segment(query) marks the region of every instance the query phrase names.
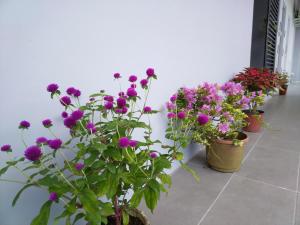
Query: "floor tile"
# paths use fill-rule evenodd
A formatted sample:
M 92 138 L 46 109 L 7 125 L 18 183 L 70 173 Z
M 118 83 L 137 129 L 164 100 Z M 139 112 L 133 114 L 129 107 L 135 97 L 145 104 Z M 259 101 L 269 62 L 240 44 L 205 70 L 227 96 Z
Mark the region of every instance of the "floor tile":
M 266 147 L 256 146 L 252 153 L 247 159 L 238 173 L 239 175 L 263 181 L 264 182 L 294 190 L 296 190 L 297 185 L 298 165 L 298 159 L 299 161 L 298 153 L 290 151 L 273 150 Z
M 292 224 L 294 204 L 294 193 L 265 184 L 255 182 L 243 177 L 235 176 L 233 178 L 212 209 L 204 219 L 201 225 L 287 225 Z
M 294 216 L 296 216 L 295 219 L 295 225 L 300 225 L 300 194 L 298 194 L 297 201 L 296 215 Z

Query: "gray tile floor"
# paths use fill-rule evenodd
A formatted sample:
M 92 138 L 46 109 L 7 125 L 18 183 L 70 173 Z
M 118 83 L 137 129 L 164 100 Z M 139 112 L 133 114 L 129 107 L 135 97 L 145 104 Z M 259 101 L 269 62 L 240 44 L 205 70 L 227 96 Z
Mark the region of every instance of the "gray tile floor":
M 205 162 L 205 153 L 199 146 L 199 153 L 188 164 L 197 172 L 202 180 L 198 183 L 185 171 L 178 169 L 173 175 L 173 185 L 167 197 L 163 195 L 153 215 L 146 210 L 152 225 L 300 225 L 300 181 L 299 177 L 300 167 L 300 85 L 289 86 L 288 96 L 275 96 L 267 102 L 264 108 L 269 127 L 260 133 L 249 133 L 250 140 L 246 147 L 244 161 L 240 171 L 234 174 L 217 172 L 208 168 Z

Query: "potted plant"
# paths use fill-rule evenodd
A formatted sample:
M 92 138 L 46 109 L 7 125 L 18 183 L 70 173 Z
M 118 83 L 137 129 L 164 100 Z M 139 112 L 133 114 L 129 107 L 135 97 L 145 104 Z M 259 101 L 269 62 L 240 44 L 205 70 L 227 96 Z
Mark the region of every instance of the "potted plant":
M 249 107 L 244 111 L 247 115 L 246 122 L 247 120 L 248 125 L 244 127 L 244 130 L 250 132 L 259 132 L 263 123 L 263 117 L 264 111 L 256 109 L 258 106 L 262 106 L 264 102 L 265 95 L 269 95 L 274 92 L 277 86 L 278 81 L 278 77 L 276 74 L 265 68 L 246 68 L 245 70 L 236 75 L 232 80 L 237 83 L 240 83 L 245 89 L 245 95 L 252 100 L 249 103 Z
M 79 102 L 80 91 L 73 87 L 67 88 L 67 95 L 62 96 L 57 84 L 50 84 L 47 89 L 51 94 L 51 98 L 57 98 L 66 110 L 62 114 L 63 122 L 70 135 L 69 140 L 63 141 L 55 135 L 52 129 L 53 123 L 50 119 L 44 120 L 42 124 L 54 136 L 50 138 L 40 137 L 36 139 L 36 143 L 29 145 L 23 140 L 25 146 L 24 157 L 14 158 L 6 162 L 6 166 L 0 170 L 0 177 L 10 168 L 14 168 L 26 177 L 23 181 L 1 178 L 2 181 L 22 183 L 24 187 L 18 192 L 11 205 L 15 205 L 22 192 L 26 189 L 33 186 L 41 188 L 49 193 L 49 197 L 42 206 L 39 213 L 32 221 L 31 225 L 48 224 L 51 207 L 54 203 L 64 204 L 64 209 L 61 214 L 55 218 L 55 223 L 62 219 L 68 224 L 76 224 L 80 219 L 91 225 L 99 225 L 103 224 L 114 225 L 149 225 L 149 221 L 137 208 L 143 198 L 148 208 L 153 211 L 156 206 L 162 192 L 166 192 L 171 183 L 171 178 L 164 170 L 170 168 L 176 154 L 171 148 L 166 152 L 160 153 L 156 151 L 161 141 L 151 139 L 152 129 L 149 122 L 144 122 L 145 117 L 150 118 L 151 114 L 158 113 L 147 105 L 146 100 L 148 96 L 152 79 L 156 79 L 155 71 L 151 68 L 147 70 L 147 77 L 139 82 L 145 94 L 145 100 L 140 99 L 137 89 L 137 77 L 133 75 L 129 77 L 130 86 L 125 93 L 121 91 L 116 97 L 101 91 L 92 95 L 87 103 L 82 105 Z M 21 121 L 19 128 L 23 131 L 29 130 L 31 124 L 27 121 Z M 1 148 L 2 153 L 13 154 L 12 147 L 4 144 Z M 135 139 L 136 133 L 143 133 L 143 138 Z M 120 74 L 115 73 L 114 78 L 119 81 Z M 65 157 L 67 150 L 71 157 Z
M 278 79 L 278 83 L 279 95 L 286 95 L 286 94 L 288 87 L 289 77 L 287 73 L 285 72 L 280 72 L 282 73 L 277 72 Z
M 176 133 L 184 133 L 179 137 L 183 138 L 188 132 L 191 140 L 206 146 L 207 161 L 210 167 L 216 170 L 224 172 L 231 172 L 239 170 L 243 158 L 244 144 L 248 140 L 247 135 L 241 132 L 246 115 L 241 110 L 247 103 L 242 85 L 232 82 L 228 82 L 220 87 L 219 85 L 206 83 L 194 89 L 182 88 L 171 98 L 171 102 L 167 103 L 169 112 L 168 116 L 170 119 L 169 125 L 170 139 L 174 139 Z M 186 115 L 184 119 L 180 118 L 183 111 Z M 183 125 L 178 125 L 176 118 L 178 118 Z M 175 141 L 180 139 L 178 136 Z M 186 128 L 187 132 L 183 128 Z

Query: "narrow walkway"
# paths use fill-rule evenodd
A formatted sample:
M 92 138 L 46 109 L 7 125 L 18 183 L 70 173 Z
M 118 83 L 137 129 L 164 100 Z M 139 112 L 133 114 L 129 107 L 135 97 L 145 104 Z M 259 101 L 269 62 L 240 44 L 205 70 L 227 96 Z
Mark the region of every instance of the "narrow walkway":
M 181 169 L 177 170 L 173 176 L 173 185 L 167 197 L 163 195 L 153 215 L 147 212 L 150 219 L 151 225 L 271 225 L 300 225 L 300 180 L 299 176 L 300 170 L 300 85 L 290 87 L 287 96 L 275 96 L 267 102 L 265 107 L 266 119 L 271 126 L 260 133 L 249 133 L 250 140 L 246 147 L 244 161 L 240 171 L 232 174 L 217 172 L 208 168 L 205 162 L 205 154 L 202 149 L 198 155 L 189 162 L 190 166 L 197 171 L 201 178 L 200 183 L 196 183 L 189 174 Z

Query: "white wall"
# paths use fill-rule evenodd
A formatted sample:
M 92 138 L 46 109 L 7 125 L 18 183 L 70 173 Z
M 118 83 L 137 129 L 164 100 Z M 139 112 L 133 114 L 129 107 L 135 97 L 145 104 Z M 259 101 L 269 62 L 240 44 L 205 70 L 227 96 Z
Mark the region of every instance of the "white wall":
M 195 86 L 203 81 L 222 82 L 227 80 L 236 72 L 249 65 L 250 57 L 253 0 L 226 0 L 215 1 L 193 0 L 155 0 L 149 1 L 143 0 L 111 1 L 49 0 L 42 1 L 0 0 L 0 82 L 1 86 L 0 131 L 0 144 L 11 143 L 17 155 L 22 155 L 24 149 L 19 141 L 17 128 L 19 120 L 28 119 L 33 125 L 26 138 L 29 143 L 42 134 L 46 135 L 39 122 L 46 117 L 53 118 L 56 124 L 61 122 L 59 114 L 62 110 L 60 105 L 51 101 L 45 91 L 46 84 L 57 81 L 63 88 L 73 85 L 81 89 L 85 98 L 89 94 L 103 88 L 117 92 L 117 85 L 112 82 L 112 74 L 117 71 L 126 76 L 130 74 L 144 75 L 145 69 L 149 66 L 154 66 L 160 79 L 154 83 L 150 104 L 155 108 L 160 108 L 173 92 L 182 85 Z M 41 203 L 46 199 L 48 194 L 41 191 L 27 191 L 15 208 L 10 208 L 10 203 L 19 185 L 0 183 L 0 225 L 26 225 L 38 211 Z M 166 121 L 163 115 L 158 115 L 153 122 L 156 137 L 163 138 Z M 195 150 L 187 149 L 187 156 L 193 155 Z M 18 176 L 15 172 L 11 172 L 9 177 L 14 178 Z M 0 156 L 0 166 L 3 165 L 3 156 Z
M 293 68 L 293 72 L 295 77 L 295 81 L 300 81 L 300 27 L 296 28 L 295 38 L 294 55 Z

